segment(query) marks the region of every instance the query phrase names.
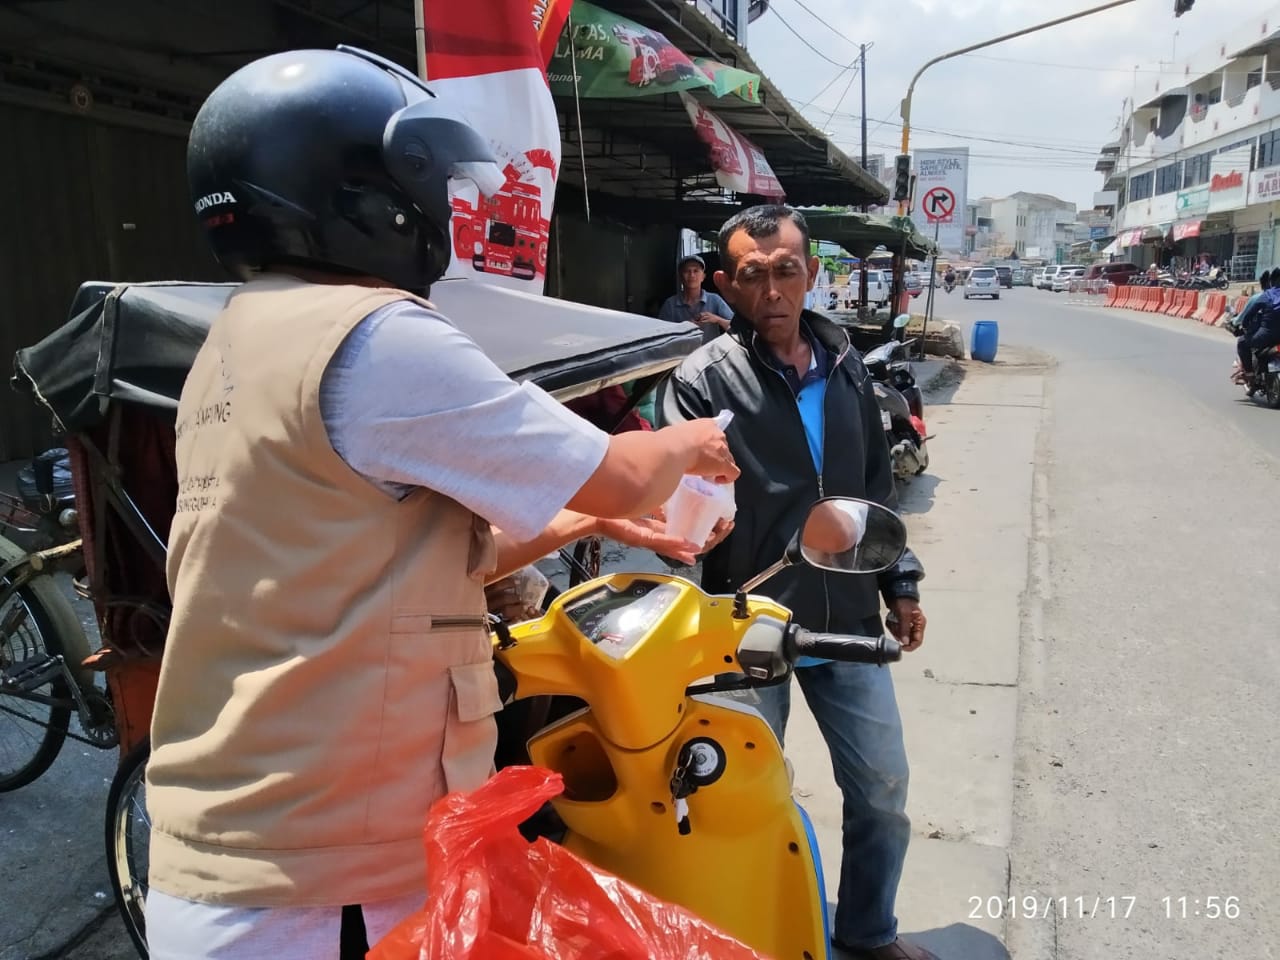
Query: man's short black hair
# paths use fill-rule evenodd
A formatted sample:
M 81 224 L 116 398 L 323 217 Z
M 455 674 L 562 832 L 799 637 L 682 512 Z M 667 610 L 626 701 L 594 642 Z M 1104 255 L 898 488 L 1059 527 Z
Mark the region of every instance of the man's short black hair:
M 1259 278 L 1259 285 L 1261 289 L 1268 289 L 1273 285 L 1274 271 L 1264 271 Z
M 807 222 L 799 211 L 784 204 L 769 204 L 755 206 L 741 211 L 729 219 L 721 228 L 718 236 L 722 265 L 731 268 L 732 263 L 728 253 L 728 243 L 731 237 L 740 230 L 745 231 L 752 238 L 759 239 L 774 236 L 779 232 L 781 223 L 788 220 L 796 226 L 802 235 L 805 256 L 809 256 L 810 238 Z

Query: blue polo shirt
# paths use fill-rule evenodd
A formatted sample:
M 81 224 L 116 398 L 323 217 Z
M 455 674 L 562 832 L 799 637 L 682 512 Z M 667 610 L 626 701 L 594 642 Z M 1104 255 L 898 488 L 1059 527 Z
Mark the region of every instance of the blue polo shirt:
M 760 340 L 762 356 L 768 365 L 781 375 L 791 389 L 799 410 L 811 456 L 818 474 L 822 474 L 824 458 L 823 453 L 825 391 L 833 360 L 827 348 L 820 343 L 802 319 L 801 332 L 810 346 L 812 359 L 803 376 L 793 366 L 784 364 L 775 356 L 767 344 Z
M 781 375 L 791 389 L 800 414 L 807 442 L 817 473 L 821 476 L 824 459 L 824 405 L 828 376 L 834 360 L 827 348 L 820 343 L 802 319 L 801 332 L 811 347 L 811 362 L 803 377 L 793 365 L 783 364 L 763 341 L 759 341 L 764 360 L 771 368 Z M 829 662 L 827 659 L 804 656 L 797 659 L 795 666 L 801 668 L 814 666 Z

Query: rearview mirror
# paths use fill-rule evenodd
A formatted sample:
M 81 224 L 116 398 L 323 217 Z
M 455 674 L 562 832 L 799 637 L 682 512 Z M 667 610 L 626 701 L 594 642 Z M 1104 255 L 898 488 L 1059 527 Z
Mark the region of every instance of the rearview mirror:
M 832 497 L 820 500 L 811 507 L 801 528 L 793 537 L 782 558 L 738 588 L 735 594 L 735 618 L 748 617 L 747 594 L 786 568 L 802 562 L 817 568 L 834 572 L 872 574 L 887 570 L 899 561 L 906 549 L 907 533 L 904 523 L 896 513 L 876 504 L 853 498 Z
M 834 572 L 871 574 L 888 569 L 901 559 L 907 545 L 907 533 L 904 523 L 897 514 L 877 504 L 850 498 L 827 498 L 813 504 L 798 537 L 798 547 L 801 558 L 811 566 Z
M 893 322 L 893 327 L 896 329 L 904 329 L 909 325 L 911 318 L 909 314 L 903 313 L 896 317 Z

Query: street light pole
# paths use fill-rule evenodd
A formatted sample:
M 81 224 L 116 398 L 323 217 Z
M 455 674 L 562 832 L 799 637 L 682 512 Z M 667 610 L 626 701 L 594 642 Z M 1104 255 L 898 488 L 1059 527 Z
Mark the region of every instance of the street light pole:
M 1003 35 L 938 56 L 926 62 L 914 75 L 909 85 L 906 95 L 901 104 L 900 113 L 903 122 L 901 146 L 901 154 L 909 154 L 909 140 L 912 99 L 915 86 L 921 76 L 930 66 L 952 58 L 1054 26 L 1134 2 L 1134 0 L 1113 0 L 1111 2 L 1061 17 L 1011 33 Z M 905 201 L 899 201 L 898 212 L 900 216 L 906 214 Z

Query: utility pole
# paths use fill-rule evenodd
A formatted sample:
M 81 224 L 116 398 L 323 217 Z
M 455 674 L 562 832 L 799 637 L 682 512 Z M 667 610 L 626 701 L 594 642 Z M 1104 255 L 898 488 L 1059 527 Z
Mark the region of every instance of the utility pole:
M 905 155 L 909 154 L 909 138 L 912 100 L 915 86 L 921 76 L 928 67 L 946 60 L 1054 26 L 1134 2 L 1134 0 L 1113 0 L 1108 3 L 1065 16 L 943 54 L 928 61 L 916 72 L 909 85 L 906 95 L 902 101 L 900 112 L 903 123 L 901 146 L 901 153 Z M 901 216 L 906 214 L 906 201 L 899 201 L 898 214 Z M 1187 0 L 1179 0 L 1180 4 Z
M 865 172 L 868 167 L 867 116 L 866 51 L 866 43 L 860 44 L 859 67 L 861 83 L 861 167 Z M 860 265 L 861 269 L 859 284 L 859 304 L 866 304 L 868 289 L 868 278 L 866 258 L 864 256 Z M 864 203 L 861 210 L 865 212 L 869 209 Z
M 863 170 L 867 169 L 868 163 L 867 98 L 866 65 L 866 43 L 860 45 L 861 102 L 861 163 Z

